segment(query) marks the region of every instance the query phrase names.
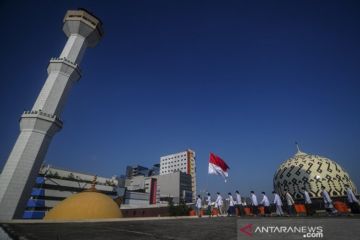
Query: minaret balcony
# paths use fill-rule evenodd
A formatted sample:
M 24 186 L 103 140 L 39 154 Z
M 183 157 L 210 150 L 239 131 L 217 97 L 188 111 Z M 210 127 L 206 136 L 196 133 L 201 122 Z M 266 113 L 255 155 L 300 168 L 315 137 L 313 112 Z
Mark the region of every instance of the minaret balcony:
M 46 113 L 40 110 L 33 110 L 29 111 L 24 111 L 22 115 L 21 114 L 20 124 L 22 129 L 35 129 L 42 130 L 47 133 L 51 126 L 53 127 L 51 127 L 54 131 L 54 133 L 61 129 L 63 126 L 63 122 L 60 118 L 53 114 Z
M 52 72 L 60 72 L 72 78 L 74 79 L 72 80 L 77 80 L 81 78 L 81 71 L 78 65 L 65 58 L 51 58 L 50 62 L 47 70 L 49 75 Z

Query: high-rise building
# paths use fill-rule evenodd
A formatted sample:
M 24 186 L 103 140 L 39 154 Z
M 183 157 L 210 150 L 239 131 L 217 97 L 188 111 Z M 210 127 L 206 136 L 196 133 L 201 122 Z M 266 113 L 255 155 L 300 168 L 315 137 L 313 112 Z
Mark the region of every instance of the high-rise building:
M 158 163 L 159 164 L 154 164 L 152 168 L 150 169 L 149 170 L 149 176 L 155 176 L 160 174 L 160 164 Z
M 194 151 L 189 149 L 188 150 L 181 152 L 163 156 L 160 159 L 160 175 L 163 175 L 173 173 L 178 171 L 181 172 L 191 175 L 192 195 L 193 201 L 195 201 L 196 195 L 196 156 Z
M 126 169 L 126 178 L 131 178 L 137 176 L 148 176 L 149 174 L 149 169 L 146 167 L 139 165 L 134 165 L 132 166 L 127 166 Z
M 9 220 L 15 218 L 22 218 L 27 202 L 31 194 L 33 184 L 38 174 L 53 136 L 62 128 L 63 124 L 60 118 L 68 95 L 72 87 L 81 77 L 81 72 L 79 66 L 86 49 L 89 47 L 93 47 L 99 42 L 103 35 L 102 24 L 100 20 L 85 10 L 70 10 L 65 14 L 63 29 L 68 38 L 66 44 L 58 58 L 51 59 L 47 69 L 48 73 L 47 79 L 31 111 L 25 111 L 22 115 L 20 121 L 20 133 L 0 176 L 0 220 Z

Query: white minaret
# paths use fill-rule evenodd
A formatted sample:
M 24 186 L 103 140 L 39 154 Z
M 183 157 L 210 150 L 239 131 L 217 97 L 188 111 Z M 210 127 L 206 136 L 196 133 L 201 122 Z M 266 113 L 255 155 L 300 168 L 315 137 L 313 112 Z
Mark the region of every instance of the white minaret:
M 52 138 L 56 132 L 62 128 L 62 122 L 59 118 L 64 106 L 68 94 L 72 86 L 81 76 L 79 65 L 87 47 L 94 47 L 99 41 L 103 34 L 102 25 L 101 21 L 83 9 L 67 11 L 64 20 L 63 30 L 68 38 L 67 42 L 59 58 L 52 58 L 47 69 L 48 75 L 47 79 L 31 111 L 25 111 L 22 115 L 20 121 L 20 133 L 0 176 L 0 220 L 9 220 L 15 218 L 22 218 L 28 200 L 37 175 L 43 161 Z

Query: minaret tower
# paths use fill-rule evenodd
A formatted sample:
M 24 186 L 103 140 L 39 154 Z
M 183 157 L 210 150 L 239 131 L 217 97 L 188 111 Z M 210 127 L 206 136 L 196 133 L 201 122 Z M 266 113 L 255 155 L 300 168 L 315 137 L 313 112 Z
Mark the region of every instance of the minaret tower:
M 59 57 L 51 59 L 47 69 L 48 75 L 47 79 L 31 111 L 26 111 L 21 115 L 20 124 L 20 133 L 0 176 L 0 220 L 9 220 L 15 218 L 21 218 L 26 207 L 27 202 L 31 194 L 32 188 L 53 136 L 61 129 L 63 124 L 60 118 L 61 113 L 65 104 L 68 94 L 74 83 L 80 79 L 81 75 L 79 65 L 87 47 L 95 47 L 103 35 L 102 24 L 100 20 L 85 10 L 81 9 L 79 10 L 70 10 L 65 14 L 63 29 L 68 38 L 65 46 Z

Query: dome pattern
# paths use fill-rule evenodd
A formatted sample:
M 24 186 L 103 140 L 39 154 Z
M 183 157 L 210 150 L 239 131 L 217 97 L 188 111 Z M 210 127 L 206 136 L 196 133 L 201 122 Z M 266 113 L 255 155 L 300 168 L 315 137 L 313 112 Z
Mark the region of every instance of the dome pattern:
M 337 163 L 327 158 L 321 156 L 309 154 L 302 152 L 298 148 L 298 152 L 291 158 L 280 165 L 274 176 L 273 182 L 275 191 L 282 195 L 286 189 L 297 199 L 303 198 L 302 191 L 303 186 L 308 190 L 310 197 L 316 198 L 317 197 L 321 197 L 321 187 L 324 186 L 326 191 L 333 197 L 346 195 L 346 190 L 345 185 L 348 184 L 355 194 L 357 193 L 356 186 L 351 180 L 347 172 Z

